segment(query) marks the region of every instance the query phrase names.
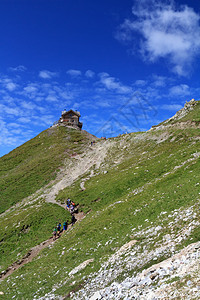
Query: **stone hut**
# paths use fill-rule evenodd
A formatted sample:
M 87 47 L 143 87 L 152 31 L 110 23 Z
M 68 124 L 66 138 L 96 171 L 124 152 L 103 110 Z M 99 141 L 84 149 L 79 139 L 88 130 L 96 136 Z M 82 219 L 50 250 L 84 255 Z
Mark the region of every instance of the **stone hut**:
M 75 128 L 81 130 L 83 125 L 84 124 L 80 122 L 79 119 L 81 116 L 80 117 L 80 112 L 76 111 L 75 111 L 71 109 L 72 110 L 66 111 L 67 110 L 62 111 L 62 113 L 61 117 L 58 122 L 58 123 Z

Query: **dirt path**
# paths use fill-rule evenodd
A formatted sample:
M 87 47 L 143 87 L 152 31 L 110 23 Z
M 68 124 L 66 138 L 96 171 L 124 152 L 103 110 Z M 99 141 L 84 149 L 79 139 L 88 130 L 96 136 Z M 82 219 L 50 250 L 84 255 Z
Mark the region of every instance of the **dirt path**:
M 114 143 L 108 140 L 104 141 L 98 142 L 84 152 L 83 154 L 75 156 L 71 161 L 66 163 L 65 167 L 59 172 L 55 180 L 49 183 L 47 186 L 40 189 L 33 194 L 34 195 L 29 196 L 13 206 L 0 215 L 0 218 L 5 216 L 8 213 L 14 210 L 17 208 L 21 208 L 28 203 L 30 204 L 36 201 L 42 197 L 48 202 L 53 203 L 65 208 L 65 205 L 58 202 L 55 199 L 59 191 L 70 185 L 81 176 L 88 171 L 93 167 L 98 169 L 105 158 L 109 149 Z
M 73 166 L 71 162 L 71 164 L 65 166 L 58 175 L 55 181 L 55 183 L 52 187 L 45 190 L 42 196 L 44 197 L 47 202 L 49 202 L 57 204 L 63 207 L 65 207 L 66 206 L 59 203 L 55 200 L 55 198 L 59 191 L 70 185 L 81 176 L 86 173 L 93 167 L 96 169 L 98 169 L 104 160 L 111 145 L 110 141 L 106 141 L 104 142 L 98 143 L 94 145 L 90 148 L 90 153 L 85 153 L 79 156 L 76 156 L 73 161 Z M 88 178 L 86 179 L 89 179 L 92 175 L 93 177 L 93 172 L 91 172 Z
M 10 275 L 15 271 L 24 265 L 32 261 L 40 252 L 40 251 L 57 241 L 60 238 L 58 238 L 54 241 L 52 237 L 49 238 L 49 239 L 30 249 L 27 253 L 23 258 L 15 262 L 4 271 L 0 274 L 0 280 L 2 280 L 6 278 Z M 75 216 L 77 220 L 77 222 L 80 222 L 85 216 L 86 215 L 82 212 L 75 214 Z M 67 232 L 72 227 L 71 223 L 68 227 Z M 61 235 L 64 234 L 62 231 Z

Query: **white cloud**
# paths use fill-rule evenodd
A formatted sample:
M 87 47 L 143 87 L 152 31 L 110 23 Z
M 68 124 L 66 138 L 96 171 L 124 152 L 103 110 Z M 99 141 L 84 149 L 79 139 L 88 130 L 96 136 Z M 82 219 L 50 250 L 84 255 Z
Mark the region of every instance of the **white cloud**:
M 112 106 L 107 102 L 109 101 L 106 100 L 100 100 L 100 101 L 96 103 L 96 105 L 103 108 L 108 108 Z
M 12 134 L 8 129 L 6 125 L 6 122 L 5 122 L 1 120 L 0 121 L 0 145 L 2 146 L 6 145 L 6 146 L 10 145 L 15 146 L 16 144 L 16 137 L 14 136 L 12 136 Z
M 184 84 L 179 84 L 181 85 L 174 86 L 171 88 L 170 89 L 170 94 L 174 96 L 185 96 L 190 95 L 190 89 L 188 85 Z
M 57 102 L 58 100 L 56 95 L 54 94 L 49 94 L 46 98 L 47 101 L 50 102 Z
M 136 80 L 134 84 L 138 86 L 145 86 L 147 82 L 144 80 Z
M 38 86 L 36 84 L 30 83 L 32 84 L 28 84 L 24 89 L 25 92 L 30 93 L 36 93 L 38 90 Z
M 7 126 L 9 128 L 19 128 L 20 126 L 20 124 L 16 123 L 12 122 L 14 123 L 8 123 Z
M 25 66 L 21 65 L 20 65 L 16 67 L 10 67 L 9 70 L 15 72 L 19 72 L 17 71 L 23 72 L 21 71 L 26 71 L 27 69 Z
M 36 107 L 36 105 L 32 102 L 23 101 L 22 100 L 21 105 L 25 110 L 34 110 Z
M 121 94 L 127 94 L 132 92 L 132 88 L 128 86 L 124 85 L 117 79 L 113 77 L 109 76 L 109 74 L 107 73 L 101 73 L 99 74 L 100 78 L 100 82 L 106 89 L 114 91 Z
M 0 79 L 0 82 L 4 88 L 10 92 L 12 92 L 17 88 L 17 84 L 13 82 L 13 80 L 9 78 L 2 78 L 4 79 Z
M 19 107 L 12 107 L 2 104 L 0 104 L 0 113 L 4 116 L 8 114 L 8 115 L 12 115 L 19 116 L 21 115 L 21 111 Z
M 43 70 L 39 72 L 39 77 L 43 79 L 50 79 L 56 76 L 58 76 L 58 73 L 49 71 L 47 70 Z
M 17 121 L 21 123 L 26 123 L 24 124 L 29 123 L 31 122 L 31 119 L 27 117 L 20 117 L 22 118 L 18 118 Z
M 15 134 L 13 135 L 18 134 L 22 134 L 23 132 L 23 130 L 21 129 L 13 129 L 12 132 L 12 134 Z
M 88 70 L 85 72 L 85 76 L 88 78 L 92 78 L 96 75 L 95 74 L 92 70 Z
M 66 73 L 72 77 L 76 78 L 77 77 L 81 76 L 82 72 L 79 70 L 71 69 L 66 72 Z
M 168 78 L 161 76 L 154 75 L 153 78 L 154 82 L 153 83 L 154 86 L 160 88 L 158 87 L 162 87 L 166 86 L 166 82 L 169 81 L 169 78 Z
M 44 99 L 45 98 L 41 96 L 37 96 L 34 98 L 36 102 L 42 102 Z
M 77 108 L 77 105 L 76 104 L 76 109 L 78 108 L 78 110 L 80 110 L 80 108 L 89 109 L 97 109 L 97 104 L 95 100 L 93 99 L 88 99 L 90 100 L 85 99 L 82 101 L 80 101 L 78 107 Z M 73 106 L 74 108 L 74 105 Z
M 54 86 L 54 88 L 53 88 L 56 93 L 57 93 L 59 98 L 67 100 L 69 100 L 73 99 L 74 95 L 73 91 L 69 90 L 69 86 L 67 84 L 66 87 L 64 86 L 65 87 L 61 86 Z
M 121 30 L 116 37 L 121 40 L 134 41 L 133 33 L 138 32 L 142 35 L 139 46 L 140 52 L 145 60 L 153 62 L 161 58 L 167 59 L 172 67 L 172 71 L 179 75 L 186 75 L 190 70 L 190 66 L 193 61 L 200 53 L 200 27 L 199 23 L 200 17 L 193 9 L 185 5 L 177 8 L 173 5 L 173 1 L 168 1 L 169 4 L 154 0 L 140 0 L 133 8 L 132 12 L 134 16 L 134 20 L 126 20 L 121 26 Z
M 17 86 L 16 84 L 10 81 L 11 82 L 6 83 L 5 87 L 6 87 L 7 90 L 11 92 L 15 90 Z
M 36 116 L 36 115 L 31 118 L 31 124 L 33 124 L 37 126 L 41 126 L 46 127 L 46 125 L 52 125 L 55 120 L 55 116 L 50 114 L 46 115 L 46 114 L 44 115 Z

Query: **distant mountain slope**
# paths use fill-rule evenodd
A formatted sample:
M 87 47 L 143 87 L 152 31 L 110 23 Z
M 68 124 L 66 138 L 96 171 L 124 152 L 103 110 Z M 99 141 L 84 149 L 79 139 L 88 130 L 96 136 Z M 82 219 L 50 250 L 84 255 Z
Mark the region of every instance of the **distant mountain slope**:
M 21 206 L 14 207 L 0 216 L 0 247 L 1 251 L 0 270 L 3 271 L 16 260 L 21 258 L 29 249 L 47 238 L 56 222 L 65 220 L 70 217 L 63 208 L 55 204 L 45 203 L 52 200 L 62 206 L 69 196 L 86 215 L 53 244 L 42 250 L 34 260 L 16 271 L 6 279 L 0 281 L 0 289 L 5 299 L 19 298 L 30 299 L 64 299 L 68 297 L 75 299 L 123 299 L 127 296 L 131 299 L 151 299 L 165 295 L 166 299 L 183 298 L 189 295 L 190 299 L 198 299 L 199 290 L 195 288 L 200 279 L 198 250 L 200 237 L 200 215 L 199 211 L 200 197 L 200 158 L 199 101 L 184 116 L 169 126 L 165 123 L 147 132 L 128 134 L 106 140 L 99 140 L 91 147 L 88 138 L 83 142 L 80 155 L 71 156 L 73 151 L 47 187 L 41 189 L 23 201 Z M 78 145 L 76 140 L 69 148 Z M 184 127 L 180 124 L 184 121 Z

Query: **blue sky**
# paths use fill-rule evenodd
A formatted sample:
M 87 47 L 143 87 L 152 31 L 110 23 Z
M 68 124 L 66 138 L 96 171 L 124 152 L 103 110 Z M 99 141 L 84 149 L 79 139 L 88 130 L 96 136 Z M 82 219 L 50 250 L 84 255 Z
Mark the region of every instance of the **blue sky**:
M 121 133 L 147 130 L 152 126 L 170 117 L 188 101 L 193 98 L 200 100 L 200 4 L 195 0 L 175 1 L 141 0 L 103 0 L 99 1 L 89 0 L 0 0 L 0 7 L 0 157 L 52 125 L 60 117 L 62 109 L 76 109 L 80 111 L 84 129 L 98 136 L 115 136 Z

